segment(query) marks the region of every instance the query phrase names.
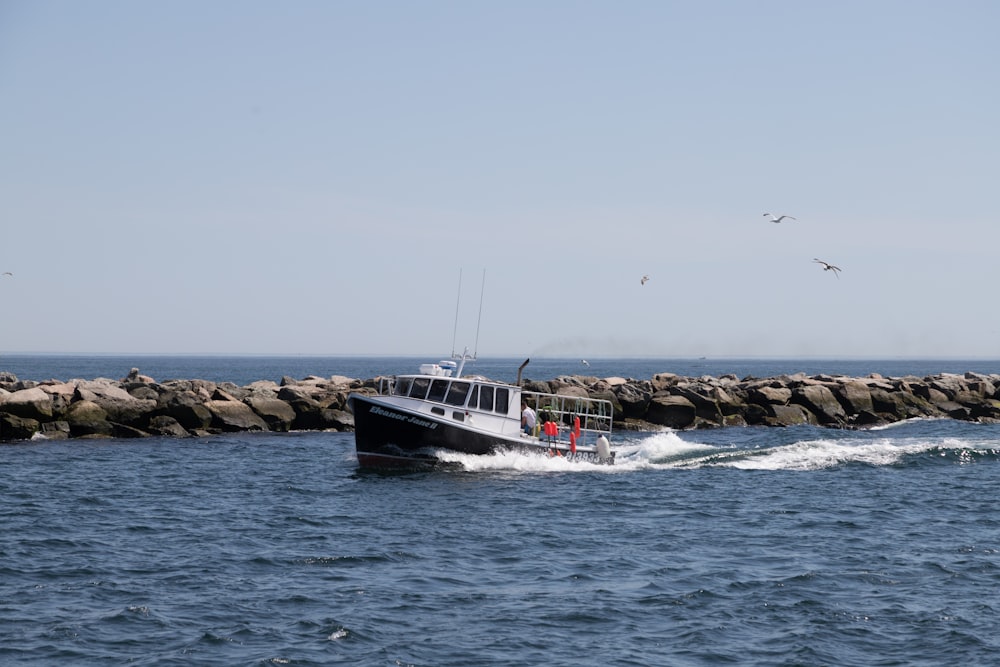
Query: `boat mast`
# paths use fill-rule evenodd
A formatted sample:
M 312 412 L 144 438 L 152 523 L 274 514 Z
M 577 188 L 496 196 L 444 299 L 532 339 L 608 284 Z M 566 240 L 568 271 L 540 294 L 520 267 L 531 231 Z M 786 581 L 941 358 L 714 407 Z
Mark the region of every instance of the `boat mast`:
M 473 355 L 474 360 L 478 354 L 478 341 L 480 329 L 483 303 L 483 298 L 485 287 L 485 279 L 486 271 L 484 267 L 482 279 L 480 302 L 477 324 L 477 330 Z
M 465 347 L 460 358 L 455 352 L 455 341 L 457 337 L 457 329 L 458 317 L 461 295 L 461 283 L 462 271 L 460 268 L 458 298 L 457 296 L 455 323 L 453 335 L 452 360 L 459 360 L 455 374 L 456 377 L 461 377 L 464 369 L 464 365 L 467 360 L 476 360 L 478 353 L 478 342 L 481 325 L 482 311 L 484 299 L 486 271 L 484 267 L 482 279 L 479 311 L 478 316 L 474 351 L 471 357 L 468 353 L 468 347 Z
M 457 329 L 459 310 L 461 295 L 462 269 L 460 267 L 458 286 L 458 291 L 456 301 L 456 311 L 453 332 L 453 341 L 451 354 L 453 359 L 455 357 L 455 345 L 457 334 Z

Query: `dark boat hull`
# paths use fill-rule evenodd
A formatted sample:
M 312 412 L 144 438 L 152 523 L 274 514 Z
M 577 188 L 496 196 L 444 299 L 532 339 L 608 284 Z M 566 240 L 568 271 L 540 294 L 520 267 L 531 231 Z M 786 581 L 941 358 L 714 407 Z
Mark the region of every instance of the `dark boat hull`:
M 413 413 L 379 402 L 377 398 L 354 394 L 349 397 L 349 405 L 354 415 L 356 451 L 359 466 L 376 468 L 398 468 L 432 466 L 440 463 L 439 455 L 442 450 L 471 455 L 485 455 L 507 450 L 531 451 L 543 454 L 556 449 L 536 440 L 529 441 L 519 436 L 509 437 L 482 432 L 454 422 Z M 592 452 L 579 452 L 574 455 L 584 460 L 598 460 Z

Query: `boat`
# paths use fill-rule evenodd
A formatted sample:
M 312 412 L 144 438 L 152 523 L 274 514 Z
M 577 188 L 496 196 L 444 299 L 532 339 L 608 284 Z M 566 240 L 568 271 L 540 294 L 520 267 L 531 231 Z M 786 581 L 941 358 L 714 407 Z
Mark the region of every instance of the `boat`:
M 377 378 L 374 388 L 349 394 L 348 405 L 354 416 L 356 453 L 359 466 L 365 468 L 410 468 L 447 464 L 447 454 L 486 455 L 514 451 L 602 464 L 614 464 L 615 455 L 610 442 L 613 419 L 613 404 L 608 400 L 522 390 L 521 374 L 529 359 L 519 366 L 516 384 L 493 381 L 480 376 L 463 376 L 465 361 L 473 358 L 464 353 L 441 362 L 421 365 L 416 373 Z M 536 426 L 527 433 L 522 426 L 522 401 L 536 413 Z

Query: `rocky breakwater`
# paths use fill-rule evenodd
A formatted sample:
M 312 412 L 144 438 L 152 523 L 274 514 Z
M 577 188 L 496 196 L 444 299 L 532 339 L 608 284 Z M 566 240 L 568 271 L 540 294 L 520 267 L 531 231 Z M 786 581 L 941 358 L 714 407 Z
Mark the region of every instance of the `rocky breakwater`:
M 614 406 L 616 428 L 636 430 L 712 428 L 730 426 L 788 426 L 807 424 L 835 428 L 868 428 L 913 418 L 948 418 L 980 422 L 1000 422 L 1000 375 L 969 373 L 916 377 L 884 377 L 875 374 L 862 378 L 842 376 L 797 374 L 762 379 L 729 375 L 691 378 L 662 372 L 647 380 L 566 376 L 547 381 L 525 380 L 524 389 L 564 395 L 608 399 Z M 345 401 L 350 392 L 373 393 L 377 379 L 361 380 L 339 376 L 255 382 L 245 386 L 199 380 L 173 380 L 158 382 L 134 369 L 124 379 L 26 381 L 0 371 L 0 442 L 35 438 L 125 438 L 155 436 L 186 437 L 233 432 L 311 430 L 353 431 L 354 421 Z
M 691 378 L 661 372 L 649 380 L 565 376 L 546 382 L 527 380 L 524 388 L 537 391 L 608 399 L 613 403 L 617 428 L 646 430 L 657 427 L 680 429 L 710 428 L 728 426 L 788 426 L 808 424 L 834 428 L 869 428 L 913 418 L 948 418 L 979 422 L 1000 422 L 1000 375 L 968 372 L 964 374 L 941 374 L 923 377 L 886 377 L 876 374 L 861 378 L 843 376 L 799 374 L 760 379 L 751 377 L 740 379 L 733 375 Z
M 365 382 L 337 376 L 330 378 L 310 377 L 300 380 L 285 377 L 281 382 L 260 381 L 244 386 L 200 380 L 171 380 L 160 383 L 134 369 L 123 379 L 26 381 L 7 373 L 0 373 L 0 441 L 18 441 L 42 436 L 48 438 L 127 438 L 153 436 L 187 437 L 233 432 L 309 430 L 353 430 L 353 418 L 346 406 L 347 395 L 353 390 L 364 390 Z

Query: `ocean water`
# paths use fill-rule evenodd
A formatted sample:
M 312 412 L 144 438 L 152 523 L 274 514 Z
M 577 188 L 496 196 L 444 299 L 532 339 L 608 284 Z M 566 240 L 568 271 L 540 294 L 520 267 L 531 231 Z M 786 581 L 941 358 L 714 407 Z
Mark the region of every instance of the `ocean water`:
M 124 378 L 133 367 L 158 381 L 195 378 L 219 382 L 228 381 L 243 385 L 259 380 L 279 381 L 285 376 L 299 379 L 311 375 L 324 376 L 339 375 L 363 379 L 384 375 L 416 372 L 420 364 L 447 359 L 448 355 L 427 358 L 405 357 L 228 356 L 110 355 L 86 356 L 0 354 L 0 371 L 12 372 L 20 378 L 34 380 L 61 379 Z M 637 379 L 650 379 L 655 373 L 667 372 L 693 377 L 733 374 L 739 377 L 770 377 L 801 372 L 809 375 L 828 373 L 860 377 L 876 372 L 885 376 L 925 375 L 973 371 L 986 374 L 1000 373 L 1000 360 L 926 359 L 917 360 L 742 359 L 650 359 L 646 358 L 578 359 L 528 357 L 529 362 L 522 374 L 523 379 L 547 380 L 562 375 L 616 376 Z M 514 381 L 523 358 L 482 358 L 466 363 L 465 371 L 504 381 Z
M 514 665 L 995 665 L 1000 647 L 1000 521 L 994 509 L 1000 482 L 1000 426 L 922 419 L 872 431 L 840 431 L 809 427 L 615 433 L 618 464 L 603 466 L 526 456 L 456 457 L 457 469 L 399 474 L 360 471 L 354 459 L 351 433 L 234 434 L 209 438 L 27 442 L 0 447 L 0 665 Z M 366 377 L 370 373 L 258 360 L 246 366 L 282 375 L 337 374 Z M 896 361 L 868 363 L 872 372 L 896 375 L 993 370 L 985 363 L 926 371 Z M 19 377 L 117 377 L 128 373 L 85 360 L 71 372 L 18 372 Z M 635 362 L 634 372 L 607 373 L 643 378 L 661 370 L 696 375 L 775 373 L 721 370 L 699 359 L 709 370 L 694 373 Z M 199 361 L 175 366 L 176 377 L 212 377 Z M 793 368 L 808 362 L 773 362 L 773 368 Z M 830 362 L 817 372 L 846 372 Z M 361 360 L 363 364 L 389 366 L 388 360 Z M 151 358 L 129 366 L 156 368 Z

